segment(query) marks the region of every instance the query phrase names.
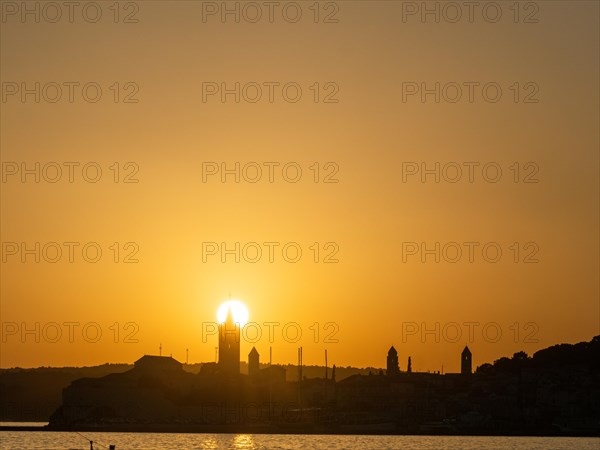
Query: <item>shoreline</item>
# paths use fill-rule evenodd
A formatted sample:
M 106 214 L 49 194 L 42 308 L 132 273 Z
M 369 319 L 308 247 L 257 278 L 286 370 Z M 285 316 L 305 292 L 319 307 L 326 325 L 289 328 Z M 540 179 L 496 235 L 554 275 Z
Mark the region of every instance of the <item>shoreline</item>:
M 276 435 L 280 434 L 299 435 L 347 435 L 416 436 L 497 437 L 538 437 L 542 438 L 563 437 L 595 438 L 600 437 L 600 430 L 596 432 L 562 432 L 558 430 L 551 432 L 534 431 L 502 432 L 489 432 L 470 430 L 463 432 L 456 430 L 446 430 L 438 432 L 431 430 L 408 430 L 404 431 L 388 429 L 361 429 L 357 426 L 352 429 L 344 427 L 309 429 L 300 429 L 293 427 L 276 427 L 266 426 L 234 427 L 224 426 L 216 427 L 212 426 L 208 427 L 165 424 L 126 426 L 119 427 L 111 426 L 96 426 L 67 428 L 43 426 L 0 426 L 0 431 L 21 432 L 86 432 L 91 433 L 95 432 L 110 433 L 159 433 L 204 434 L 271 434 Z

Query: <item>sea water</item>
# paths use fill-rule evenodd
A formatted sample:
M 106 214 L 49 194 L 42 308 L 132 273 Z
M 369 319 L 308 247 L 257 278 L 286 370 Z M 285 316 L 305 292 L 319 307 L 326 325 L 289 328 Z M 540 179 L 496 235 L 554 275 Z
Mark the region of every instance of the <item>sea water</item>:
M 244 450 L 272 449 L 291 450 L 301 449 L 330 450 L 381 450 L 392 449 L 415 450 L 600 450 L 600 438 L 542 437 L 488 437 L 456 436 L 389 436 L 367 435 L 296 435 L 274 434 L 204 434 L 182 433 L 110 433 L 106 432 L 90 433 L 26 431 L 0 431 L 0 449 L 46 450 L 61 449 L 90 450 L 89 439 L 94 441 L 94 449 L 108 449 L 110 444 L 115 445 L 117 450 L 136 449 L 152 450 L 167 449 L 221 449 Z

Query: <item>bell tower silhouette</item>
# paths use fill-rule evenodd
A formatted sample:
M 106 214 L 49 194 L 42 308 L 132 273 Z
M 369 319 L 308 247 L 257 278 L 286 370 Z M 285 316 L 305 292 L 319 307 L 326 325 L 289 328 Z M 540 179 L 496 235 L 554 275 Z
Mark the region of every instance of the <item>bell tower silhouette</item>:
M 472 354 L 467 345 L 465 347 L 461 355 L 461 374 L 471 374 L 472 372 Z
M 387 359 L 387 372 L 386 372 L 388 376 L 395 375 L 399 373 L 399 369 L 398 356 L 396 349 L 392 346 L 391 346 L 388 352 Z
M 219 359 L 218 364 L 219 370 L 222 374 L 231 375 L 239 375 L 240 371 L 240 324 L 234 322 L 233 315 L 230 307 L 224 322 L 219 324 Z
M 259 374 L 260 370 L 260 364 L 259 360 L 260 356 L 258 352 L 254 346 L 248 355 L 248 375 L 251 377 L 255 377 Z

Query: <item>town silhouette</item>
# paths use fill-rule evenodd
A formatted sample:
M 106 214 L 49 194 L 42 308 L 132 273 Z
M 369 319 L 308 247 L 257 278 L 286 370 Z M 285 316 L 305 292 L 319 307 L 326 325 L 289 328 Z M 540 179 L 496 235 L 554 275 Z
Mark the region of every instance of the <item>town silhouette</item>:
M 388 350 L 385 369 L 363 371 L 347 368 L 302 366 L 302 348 L 298 349 L 297 373 L 290 376 L 290 367 L 262 362 L 260 353 L 253 346 L 244 365 L 240 360 L 240 327 L 229 312 L 225 321 L 219 325 L 218 362 L 202 363 L 196 374 L 171 356 L 144 355 L 132 366 L 102 366 L 88 376 L 81 370 L 64 379 L 60 405 L 54 404 L 47 429 L 68 431 L 229 432 L 276 433 L 539 435 L 565 435 L 598 436 L 600 431 L 600 336 L 574 345 L 561 344 L 538 351 L 531 357 L 522 352 L 480 366 L 473 371 L 471 350 L 467 346 L 455 356 L 460 359 L 460 373 L 413 372 L 410 355 L 402 355 L 407 364 L 401 368 L 399 353 L 394 345 Z M 0 372 L 0 384 L 3 394 L 3 420 L 12 420 L 10 402 L 27 401 L 16 387 L 35 383 L 37 399 L 45 388 L 56 391 L 60 383 L 50 382 L 60 369 L 44 372 L 39 369 L 8 369 Z M 32 407 L 34 418 L 44 413 Z

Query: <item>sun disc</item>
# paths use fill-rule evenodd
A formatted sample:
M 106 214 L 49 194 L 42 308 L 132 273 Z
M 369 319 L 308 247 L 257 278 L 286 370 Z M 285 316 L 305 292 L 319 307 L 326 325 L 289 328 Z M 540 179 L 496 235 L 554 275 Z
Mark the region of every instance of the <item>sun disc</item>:
M 218 309 L 217 313 L 217 317 L 218 323 L 223 323 L 226 319 L 228 311 L 231 310 L 234 322 L 242 326 L 243 326 L 248 322 L 249 314 L 247 307 L 243 303 L 238 300 L 230 300 L 223 303 Z

